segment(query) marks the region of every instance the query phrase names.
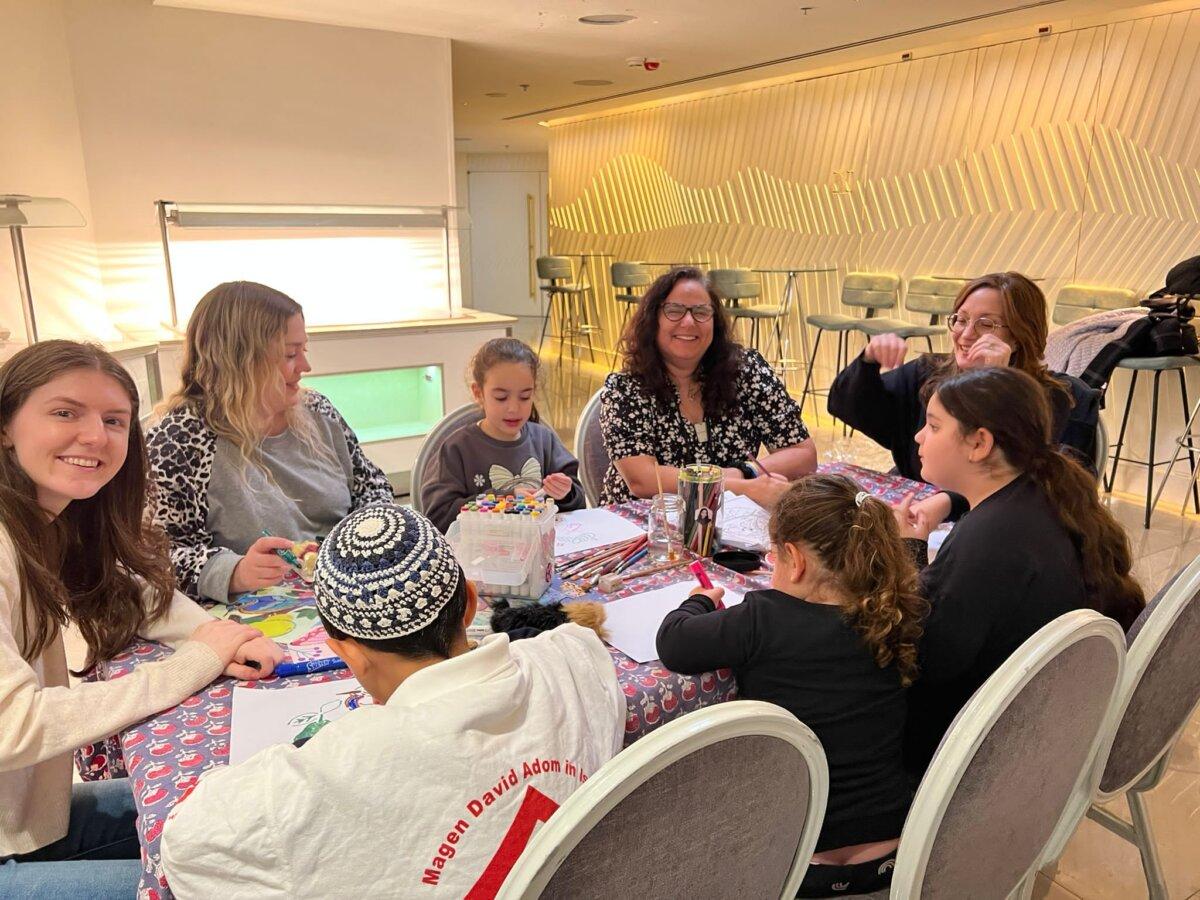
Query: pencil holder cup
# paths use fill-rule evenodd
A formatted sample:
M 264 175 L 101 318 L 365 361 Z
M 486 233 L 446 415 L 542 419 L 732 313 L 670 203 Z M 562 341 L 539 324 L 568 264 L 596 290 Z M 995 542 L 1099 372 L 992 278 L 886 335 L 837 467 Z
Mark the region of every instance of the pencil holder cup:
M 672 552 L 678 551 L 682 546 L 679 528 L 680 524 L 680 497 L 675 494 L 656 494 L 651 501 L 648 517 L 647 534 L 647 546 L 648 558 L 654 562 L 665 562 L 672 558 Z
M 680 526 L 683 545 L 689 550 L 701 556 L 711 556 L 719 543 L 719 534 L 717 524 L 723 497 L 723 473 L 717 465 L 697 463 L 683 467 L 678 474 L 678 490 L 682 506 Z

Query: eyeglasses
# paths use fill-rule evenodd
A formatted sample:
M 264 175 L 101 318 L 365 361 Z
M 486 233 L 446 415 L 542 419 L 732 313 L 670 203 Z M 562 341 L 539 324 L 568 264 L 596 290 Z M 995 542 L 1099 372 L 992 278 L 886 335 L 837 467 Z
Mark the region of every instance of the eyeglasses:
M 709 322 L 713 317 L 714 311 L 711 305 L 686 305 L 673 302 L 663 303 L 661 309 L 662 313 L 669 321 L 676 322 L 682 321 L 686 314 L 691 313 L 694 322 L 701 324 Z
M 977 334 L 984 335 L 993 333 L 999 329 L 1006 329 L 1008 326 L 991 318 L 984 316 L 972 319 L 956 313 L 951 315 L 946 319 L 950 332 L 959 333 L 964 331 L 973 323 Z

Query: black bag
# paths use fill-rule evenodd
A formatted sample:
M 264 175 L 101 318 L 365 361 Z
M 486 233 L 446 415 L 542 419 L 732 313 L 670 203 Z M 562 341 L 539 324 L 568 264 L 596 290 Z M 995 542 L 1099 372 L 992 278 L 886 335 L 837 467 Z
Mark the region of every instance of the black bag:
M 1200 350 L 1195 329 L 1191 322 L 1195 314 L 1193 303 L 1197 295 L 1167 295 L 1147 298 L 1139 304 L 1149 309 L 1147 316 L 1131 325 L 1123 337 L 1110 343 L 1095 356 L 1079 378 L 1089 386 L 1102 391 L 1119 362 L 1125 358 L 1196 355 Z

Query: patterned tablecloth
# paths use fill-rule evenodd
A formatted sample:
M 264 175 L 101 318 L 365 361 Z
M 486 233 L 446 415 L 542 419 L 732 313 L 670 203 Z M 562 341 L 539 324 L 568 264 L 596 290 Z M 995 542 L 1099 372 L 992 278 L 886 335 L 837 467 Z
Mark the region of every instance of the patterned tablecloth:
M 171 897 L 160 867 L 159 842 L 165 818 L 178 799 L 195 784 L 201 774 L 228 761 L 233 686 L 270 690 L 351 677 L 346 670 L 329 673 L 245 683 L 224 678 L 172 708 L 125 730 L 118 737 L 139 813 L 138 828 L 143 850 L 143 875 L 138 895 L 143 900 Z M 640 664 L 610 646 L 619 684 L 627 700 L 626 745 L 664 723 L 700 708 L 734 698 L 737 686 L 729 669 L 694 677 L 671 673 L 655 663 Z M 867 490 L 893 503 L 915 487 L 929 493 L 929 487 L 837 462 L 820 468 L 824 472 L 837 472 L 854 478 Z M 269 609 L 271 613 L 311 609 L 311 592 L 295 582 L 242 597 L 243 608 Z M 160 645 L 143 641 L 104 665 L 101 676 L 108 679 L 123 677 L 139 664 L 162 658 L 171 651 Z M 707 567 L 714 583 L 743 590 L 767 587 L 766 575 L 742 576 L 708 562 Z M 606 601 L 691 578 L 681 569 L 639 580 L 635 588 L 608 595 L 596 593 L 582 596 Z M 85 752 L 95 768 L 120 773 L 120 761 L 106 760 L 100 744 Z M 613 509 L 632 521 L 644 523 L 647 510 L 645 501 L 635 501 Z M 543 601 L 580 599 L 579 595 L 564 591 L 557 576 Z

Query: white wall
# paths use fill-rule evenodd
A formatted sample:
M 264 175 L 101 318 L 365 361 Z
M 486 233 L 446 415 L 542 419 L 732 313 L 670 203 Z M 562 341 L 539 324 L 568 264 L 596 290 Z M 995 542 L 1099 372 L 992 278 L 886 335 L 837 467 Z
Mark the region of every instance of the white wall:
M 0 116 L 10 125 L 0 140 L 0 190 L 65 196 L 83 209 L 91 225 L 70 235 L 79 245 L 49 253 L 30 232 L 30 255 L 39 254 L 33 283 L 45 321 L 63 333 L 114 337 L 110 321 L 135 334 L 151 330 L 167 316 L 166 285 L 153 203 L 157 199 L 240 202 L 391 203 L 437 205 L 454 203 L 450 43 L 445 39 L 152 6 L 149 0 L 0 0 L 9 76 L 0 85 Z M 15 283 L 0 270 L 0 324 L 14 328 Z M 95 273 L 98 253 L 103 281 Z
M 55 0 L 0 0 L 0 22 L 3 26 L 6 76 L 0 80 L 0 118 L 5 124 L 0 137 L 0 193 L 19 193 L 67 198 L 81 211 L 89 224 L 83 228 L 26 230 L 24 235 L 40 335 L 46 337 L 85 333 L 104 338 L 116 336 L 104 315 L 102 287 L 93 241 L 92 214 L 61 4 Z M 24 324 L 7 232 L 0 245 L 0 326 L 11 330 L 14 341 L 24 341 Z

